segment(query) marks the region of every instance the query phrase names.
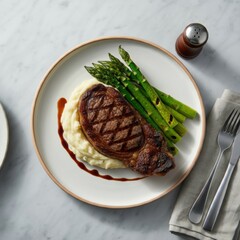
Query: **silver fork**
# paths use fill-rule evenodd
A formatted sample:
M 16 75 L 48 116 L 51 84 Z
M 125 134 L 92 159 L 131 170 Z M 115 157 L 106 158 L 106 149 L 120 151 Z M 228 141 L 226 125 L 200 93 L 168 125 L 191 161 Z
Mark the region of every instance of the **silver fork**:
M 200 222 L 202 218 L 205 205 L 208 198 L 208 195 L 212 180 L 214 176 L 216 170 L 219 164 L 221 158 L 225 150 L 226 150 L 231 147 L 232 144 L 237 131 L 237 122 L 239 115 L 240 114 L 238 110 L 234 109 L 232 111 L 226 120 L 223 126 L 219 132 L 218 135 L 218 143 L 220 150 L 216 161 L 206 182 L 203 188 L 194 203 L 189 212 L 189 219 L 191 222 L 196 224 Z

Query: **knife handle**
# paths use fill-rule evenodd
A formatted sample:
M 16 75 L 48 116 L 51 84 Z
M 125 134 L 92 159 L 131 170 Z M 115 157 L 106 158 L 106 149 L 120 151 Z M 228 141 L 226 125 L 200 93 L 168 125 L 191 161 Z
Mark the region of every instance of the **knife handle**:
M 229 163 L 227 169 L 219 187 L 216 193 L 209 209 L 203 225 L 203 229 L 208 231 L 212 231 L 213 228 L 218 216 L 224 199 L 230 180 L 235 166 Z

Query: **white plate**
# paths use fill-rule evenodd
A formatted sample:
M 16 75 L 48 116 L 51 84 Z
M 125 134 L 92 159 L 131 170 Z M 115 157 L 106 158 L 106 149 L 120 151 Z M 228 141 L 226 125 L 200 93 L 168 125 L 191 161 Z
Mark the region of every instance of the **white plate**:
M 56 62 L 46 75 L 37 92 L 33 107 L 32 118 L 32 127 L 34 144 L 39 158 L 44 168 L 53 181 L 65 191 L 78 199 L 91 204 L 103 207 L 116 208 L 126 208 L 141 205 L 152 201 L 159 198 L 174 189 L 189 173 L 196 161 L 202 146 L 205 132 L 205 113 L 201 97 L 195 82 L 190 74 L 180 61 L 167 51 L 152 43 L 138 39 L 123 37 L 111 37 L 98 39 L 82 44 L 64 55 L 61 59 Z M 141 68 L 151 83 L 160 89 L 192 107 L 197 110 L 199 117 L 193 121 L 186 121 L 186 126 L 189 130 L 189 132 L 178 145 L 180 152 L 176 158 L 176 168 L 163 177 L 151 177 L 136 181 L 129 182 L 113 181 L 102 179 L 89 174 L 78 167 L 61 145 L 57 131 L 57 101 L 62 97 L 68 99 L 74 88 L 82 81 L 91 77 L 83 67 L 99 60 L 106 60 L 108 57 L 108 52 L 118 56 L 118 45 L 122 45 L 131 55 L 134 60 Z M 106 173 L 116 177 L 136 177 L 135 173 L 128 169 L 124 170 L 113 170 L 105 171 L 97 169 L 102 173 Z
M 5 158 L 6 153 L 8 144 L 8 128 L 7 119 L 3 108 L 1 104 L 0 105 L 0 169 L 2 165 Z

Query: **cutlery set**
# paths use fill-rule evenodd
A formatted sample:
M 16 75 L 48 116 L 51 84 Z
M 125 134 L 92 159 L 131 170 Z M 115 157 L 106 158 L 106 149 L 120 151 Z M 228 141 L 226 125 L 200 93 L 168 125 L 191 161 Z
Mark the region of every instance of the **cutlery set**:
M 206 182 L 197 198 L 194 203 L 189 212 L 189 219 L 192 223 L 196 224 L 200 223 L 203 215 L 206 203 L 208 199 L 208 195 L 211 188 L 212 182 L 216 173 L 223 154 L 223 153 L 233 145 L 230 160 L 227 169 L 223 178 L 220 184 L 212 202 L 204 220 L 203 225 L 203 229 L 208 231 L 212 231 L 215 223 L 219 214 L 230 180 L 235 167 L 240 157 L 240 133 L 238 133 L 240 122 L 240 110 L 234 108 L 226 120 L 224 124 L 220 130 L 217 137 L 218 145 L 220 150 L 216 161 Z

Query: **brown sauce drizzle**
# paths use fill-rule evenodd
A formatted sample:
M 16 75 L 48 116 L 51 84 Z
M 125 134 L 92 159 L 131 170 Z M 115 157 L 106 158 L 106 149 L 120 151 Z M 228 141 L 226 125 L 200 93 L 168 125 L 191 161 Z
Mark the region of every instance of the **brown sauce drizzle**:
M 68 144 L 63 137 L 63 130 L 61 122 L 61 118 L 65 105 L 67 102 L 68 101 L 64 98 L 60 98 L 58 101 L 57 105 L 58 109 L 58 132 L 62 145 L 64 148 L 75 162 L 81 169 L 85 171 L 94 176 L 102 178 L 107 180 L 122 181 L 134 181 L 139 180 L 145 178 L 145 176 L 140 177 L 136 178 L 115 178 L 109 175 L 102 175 L 95 169 L 91 170 L 86 167 L 83 163 L 78 161 L 75 156 L 75 154 L 71 151 L 69 150 L 68 145 Z

